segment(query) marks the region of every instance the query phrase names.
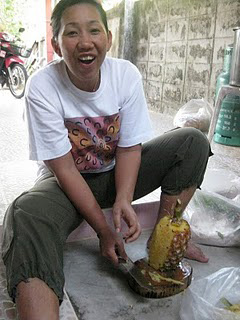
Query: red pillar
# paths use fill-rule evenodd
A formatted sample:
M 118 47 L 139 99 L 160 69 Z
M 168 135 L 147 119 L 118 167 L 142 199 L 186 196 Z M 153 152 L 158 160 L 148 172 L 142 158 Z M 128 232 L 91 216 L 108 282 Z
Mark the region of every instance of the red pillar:
M 46 35 L 47 53 L 47 61 L 49 62 L 53 60 L 53 58 L 54 52 L 51 44 L 52 32 L 50 24 L 51 17 L 52 11 L 51 4 L 51 0 L 46 0 Z

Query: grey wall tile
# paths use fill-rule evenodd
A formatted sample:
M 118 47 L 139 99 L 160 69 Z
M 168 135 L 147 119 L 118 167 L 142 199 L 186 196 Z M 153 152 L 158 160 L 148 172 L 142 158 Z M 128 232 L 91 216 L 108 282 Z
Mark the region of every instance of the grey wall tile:
M 233 35 L 233 28 L 240 25 L 240 15 L 238 11 L 234 10 L 230 10 L 226 11 L 226 10 L 222 12 L 221 12 L 217 15 L 216 24 L 216 32 L 215 36 L 216 38 L 223 37 L 232 37 Z
M 210 88 L 216 88 L 216 86 L 217 78 L 222 71 L 223 69 L 223 64 L 221 63 L 214 63 L 212 66 L 211 71 Z
M 188 43 L 188 62 L 201 63 L 211 63 L 212 59 L 213 51 L 213 41 L 208 39 L 204 39 L 200 40 L 190 40 Z
M 238 0 L 218 0 L 217 3 L 217 13 L 229 11 L 236 11 L 237 14 L 240 15 L 240 1 Z
M 164 22 L 150 23 L 149 30 L 149 36 L 150 42 L 153 42 L 166 41 L 166 25 L 167 27 L 166 21 L 162 21 Z
M 186 54 L 187 42 L 179 41 L 175 41 L 177 42 L 169 42 L 167 43 L 166 54 L 166 60 L 168 63 L 171 62 L 185 62 L 186 58 Z
M 216 38 L 215 41 L 213 56 L 213 63 L 219 63 L 223 64 L 224 56 L 224 49 L 229 45 L 233 45 L 233 36 L 234 32 L 232 32 L 232 37 L 222 38 Z
M 210 65 L 208 64 L 204 64 L 188 63 L 187 68 L 186 79 L 187 85 L 189 85 L 199 87 L 208 87 L 210 84 Z
M 200 39 L 213 38 L 214 32 L 214 27 L 215 19 L 213 16 L 209 15 L 201 15 L 201 16 L 189 18 L 189 26 L 188 39 Z
M 140 72 L 144 81 L 145 79 L 146 81 L 147 77 L 148 63 L 146 62 L 137 62 L 136 65 Z
M 164 82 L 170 84 L 179 85 L 183 84 L 184 78 L 185 68 L 185 64 L 183 63 L 168 63 L 165 65 L 165 69 Z
M 151 81 L 147 81 L 146 88 L 146 92 L 148 100 L 155 101 L 161 101 L 161 97 L 162 85 L 159 81 L 153 81 L 149 80 Z
M 154 1 L 151 1 L 152 4 L 150 13 L 151 21 L 154 22 L 158 22 L 167 19 L 168 13 L 168 0 L 158 0 Z
M 162 65 L 159 63 L 155 63 L 149 62 L 148 65 L 148 72 L 147 79 L 150 80 L 158 81 L 162 82 L 163 76 L 163 65 Z
M 177 1 L 173 0 L 169 0 L 168 3 L 168 15 L 169 19 L 184 18 L 185 18 L 188 16 L 189 6 L 189 0 L 179 0 Z
M 158 110 L 159 112 L 163 111 L 161 109 L 161 104 L 162 96 L 161 98 L 162 90 L 162 83 L 161 83 L 158 81 L 151 81 L 151 80 L 146 82 L 145 90 L 147 103 L 148 103 L 149 107 L 154 110 Z
M 137 37 L 139 43 L 146 43 L 148 40 L 149 36 L 148 25 L 148 21 L 145 20 L 141 18 L 137 18 L 139 19 L 138 24 L 138 29 L 136 33 L 135 31 L 134 37 Z
M 148 44 L 144 43 L 139 43 L 137 47 L 137 61 L 148 61 Z
M 189 16 L 199 16 L 204 14 L 213 15 L 216 13 L 217 0 L 190 0 L 189 11 Z
M 164 62 L 166 54 L 165 53 L 166 49 L 166 45 L 167 44 L 159 42 L 161 43 L 150 43 L 149 48 L 149 61 L 155 61 Z
M 166 83 L 164 83 L 163 88 L 163 101 L 166 102 L 172 102 L 176 104 L 182 103 L 181 102 L 182 98 L 183 88 L 181 85 L 174 85 Z
M 198 99 L 203 98 L 207 100 L 208 100 L 208 88 L 206 87 L 196 87 L 192 86 L 188 85 L 190 86 L 186 86 L 184 94 L 183 103 L 184 104 L 193 99 Z
M 188 23 L 186 19 L 179 19 L 175 20 L 170 20 L 168 21 L 167 34 L 167 41 L 175 41 L 179 40 L 183 41 L 187 39 L 187 33 Z

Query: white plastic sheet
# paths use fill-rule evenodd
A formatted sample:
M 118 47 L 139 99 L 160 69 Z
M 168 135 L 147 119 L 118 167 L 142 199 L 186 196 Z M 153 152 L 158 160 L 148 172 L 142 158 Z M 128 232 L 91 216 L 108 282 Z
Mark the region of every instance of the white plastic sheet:
M 239 175 L 238 175 L 231 170 L 227 169 L 209 168 L 207 168 L 201 188 L 203 191 L 212 192 L 219 194 L 225 197 L 233 200 L 239 203 L 240 206 L 239 198 L 240 194 L 240 179 Z M 226 159 L 224 159 L 224 163 L 226 164 Z M 229 166 L 231 165 L 230 163 Z
M 197 190 L 184 212 L 184 217 L 189 223 L 191 227 L 192 239 L 199 244 L 228 247 L 229 246 L 240 246 L 240 204 L 233 200 L 220 195 L 216 193 L 199 190 Z
M 240 320 L 240 315 L 224 309 L 224 305 L 220 300 L 225 297 L 232 304 L 236 304 L 240 303 L 240 268 L 224 268 L 204 278 L 192 282 L 192 283 L 184 293 L 180 311 L 180 319 L 183 320 Z

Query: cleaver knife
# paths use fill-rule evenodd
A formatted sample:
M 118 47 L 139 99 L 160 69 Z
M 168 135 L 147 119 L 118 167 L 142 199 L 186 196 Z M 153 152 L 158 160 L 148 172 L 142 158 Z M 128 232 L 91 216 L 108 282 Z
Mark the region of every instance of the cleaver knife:
M 148 282 L 141 271 L 141 269 L 136 265 L 134 263 L 128 256 L 127 260 L 123 259 L 125 258 L 120 257 L 118 257 L 119 264 L 119 268 L 124 270 L 127 273 L 128 277 L 133 278 L 141 288 L 148 290 L 152 290 L 152 287 Z

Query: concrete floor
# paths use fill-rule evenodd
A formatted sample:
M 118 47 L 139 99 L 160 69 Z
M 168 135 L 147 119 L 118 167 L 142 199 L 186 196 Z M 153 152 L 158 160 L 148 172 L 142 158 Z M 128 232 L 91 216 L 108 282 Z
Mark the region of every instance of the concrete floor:
M 98 241 L 95 237 L 83 238 L 83 233 L 77 233 L 66 243 L 64 268 L 66 279 L 66 293 L 64 302 L 61 308 L 61 320 L 68 320 L 78 319 L 85 320 L 108 320 L 112 319 L 123 320 L 154 320 L 158 319 L 171 320 L 179 319 L 179 311 L 183 294 L 179 294 L 170 298 L 160 299 L 146 299 L 136 294 L 129 288 L 124 273 L 113 266 L 99 255 Z M 22 120 L 23 100 L 15 100 L 7 90 L 0 90 L 1 107 L 0 112 L 0 184 L 0 234 L 2 220 L 7 207 L 14 198 L 32 185 L 36 174 L 36 166 L 27 159 L 27 152 L 26 131 Z M 231 199 L 236 198 L 240 195 L 240 189 L 238 182 L 240 175 L 240 147 L 235 148 L 211 143 L 215 155 L 210 159 L 203 186 L 203 190 L 217 192 Z M 193 271 L 193 281 L 208 275 L 224 267 L 239 267 L 240 260 L 239 253 L 239 248 L 225 248 L 210 246 L 201 246 L 210 259 L 206 265 L 191 260 Z M 15 308 L 7 295 L 4 268 L 0 261 L 0 320 L 16 319 Z M 144 225 L 146 229 L 138 240 L 126 246 L 127 253 L 135 261 L 146 254 L 145 245 L 150 232 L 149 225 Z M 151 194 L 135 202 L 139 207 L 139 214 L 147 211 L 154 216 L 161 190 L 157 190 Z M 169 116 L 151 112 L 151 117 L 155 134 L 160 134 L 172 128 L 173 118 Z M 85 233 L 85 237 L 93 234 L 95 233 Z
M 170 320 L 180 320 L 179 312 L 184 292 L 169 298 L 159 299 L 150 299 L 144 298 L 132 291 L 127 282 L 125 274 L 122 271 L 115 268 L 107 261 L 99 256 L 98 243 L 98 239 L 89 239 L 66 244 L 65 261 L 66 288 L 71 302 L 79 319 L 84 320 L 155 320 L 159 319 Z M 220 248 L 209 246 L 201 246 L 202 250 L 211 258 L 207 264 L 190 261 L 193 271 L 193 281 L 213 273 L 222 268 L 227 267 L 239 267 L 240 260 L 238 248 Z M 146 242 L 149 235 L 149 231 L 144 231 L 138 240 L 131 244 L 126 245 L 126 250 L 129 256 L 134 260 L 144 256 Z

